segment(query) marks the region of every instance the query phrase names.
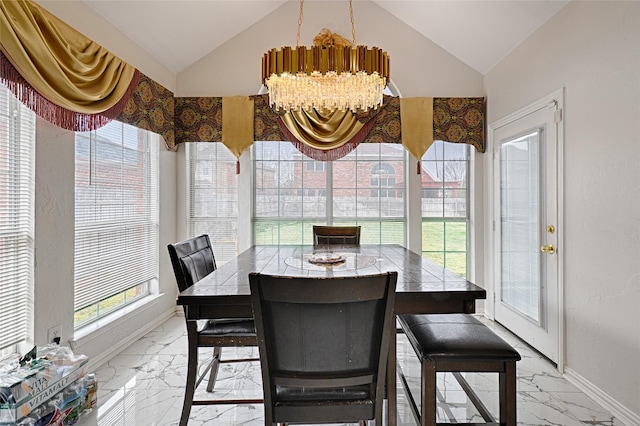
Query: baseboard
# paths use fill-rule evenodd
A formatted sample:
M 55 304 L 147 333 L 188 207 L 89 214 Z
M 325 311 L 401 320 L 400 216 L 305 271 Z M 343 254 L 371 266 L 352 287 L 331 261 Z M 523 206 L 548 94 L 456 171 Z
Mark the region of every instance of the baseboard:
M 169 309 L 163 314 L 155 318 L 155 320 L 138 329 L 135 333 L 130 335 L 125 339 L 121 340 L 118 344 L 113 346 L 107 351 L 101 353 L 100 355 L 91 357 L 90 358 L 87 364 L 86 371 L 94 371 L 112 358 L 132 343 L 137 340 L 163 323 L 170 318 L 174 317 L 177 312 L 173 309 Z
M 633 412 L 602 390 L 570 368 L 565 367 L 564 376 L 567 380 L 577 387 L 588 396 L 595 400 L 599 404 L 606 409 L 618 420 L 626 426 L 633 426 L 640 425 L 640 415 Z

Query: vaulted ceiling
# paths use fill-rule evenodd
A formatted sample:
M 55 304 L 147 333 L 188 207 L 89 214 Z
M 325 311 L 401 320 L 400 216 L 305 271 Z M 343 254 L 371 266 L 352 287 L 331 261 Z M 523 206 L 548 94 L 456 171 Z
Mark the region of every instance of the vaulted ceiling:
M 281 6 L 289 0 L 82 0 L 90 7 L 172 71 L 177 73 L 195 62 Z M 354 0 L 359 1 L 372 1 L 483 75 L 564 6 L 569 0 L 500 0 L 496 1 L 476 0 Z M 455 22 L 456 31 L 451 31 L 451 24 Z

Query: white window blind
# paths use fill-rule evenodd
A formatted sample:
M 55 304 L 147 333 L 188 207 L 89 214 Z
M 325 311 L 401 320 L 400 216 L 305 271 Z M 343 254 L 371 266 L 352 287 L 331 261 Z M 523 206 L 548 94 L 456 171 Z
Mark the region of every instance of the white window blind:
M 34 185 L 35 114 L 22 105 L 4 86 L 0 84 L 0 353 L 5 349 L 13 347 L 27 338 L 27 327 L 33 279 L 34 221 Z
M 114 121 L 93 132 L 76 133 L 75 232 L 75 312 L 97 303 L 123 291 L 156 279 L 158 274 L 158 160 L 158 135 L 121 123 Z
M 186 151 L 188 159 L 189 193 L 189 232 L 191 237 L 205 233 L 210 236 L 217 264 L 220 265 L 236 257 L 237 253 L 238 197 L 236 167 L 236 159 L 222 143 L 194 143 L 186 143 Z

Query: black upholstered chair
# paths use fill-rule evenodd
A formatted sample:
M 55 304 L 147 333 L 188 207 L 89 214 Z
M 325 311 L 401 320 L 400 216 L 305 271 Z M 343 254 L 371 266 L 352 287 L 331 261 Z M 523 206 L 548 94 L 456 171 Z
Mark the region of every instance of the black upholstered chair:
M 329 226 L 313 225 L 313 237 L 314 245 L 345 245 L 360 244 L 360 236 L 361 226 Z
M 266 425 L 296 423 L 328 423 L 359 422 L 363 426 L 367 420 L 375 419 L 375 425 L 382 425 L 382 409 L 390 336 L 394 331 L 393 309 L 395 300 L 396 272 L 369 276 L 324 278 L 312 277 L 279 277 L 254 273 L 249 275 L 252 302 L 261 361 Z
M 209 372 L 207 391 L 212 393 L 220 363 L 246 361 L 257 361 L 257 358 L 233 359 L 221 359 L 221 347 L 257 346 L 254 322 L 252 318 L 246 319 L 221 319 L 202 321 L 186 321 L 188 340 L 188 364 L 184 403 L 181 417 L 180 425 L 187 425 L 192 405 L 255 403 L 260 403 L 262 400 L 237 400 L 223 399 L 193 400 L 195 389 Z M 177 243 L 168 245 L 168 249 L 179 291 L 185 290 L 212 272 L 216 270 L 216 262 L 208 235 L 202 235 Z M 213 347 L 212 361 L 198 378 L 198 347 Z

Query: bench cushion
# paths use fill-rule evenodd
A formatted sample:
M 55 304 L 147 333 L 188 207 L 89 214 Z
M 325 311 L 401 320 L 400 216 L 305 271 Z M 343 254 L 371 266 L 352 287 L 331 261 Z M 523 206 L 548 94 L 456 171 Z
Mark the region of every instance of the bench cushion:
M 408 314 L 398 316 L 398 320 L 408 339 L 421 361 L 429 360 L 466 361 L 479 361 L 484 360 L 501 361 L 520 360 L 520 354 L 501 338 L 480 321 L 471 315 L 465 314 Z

